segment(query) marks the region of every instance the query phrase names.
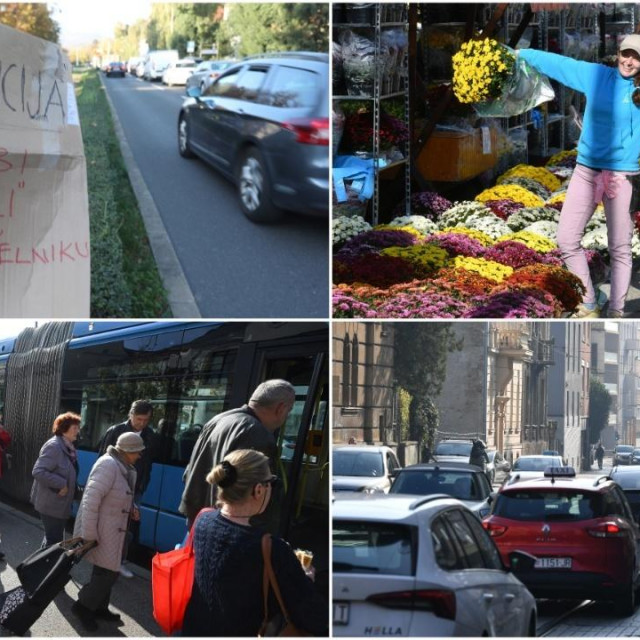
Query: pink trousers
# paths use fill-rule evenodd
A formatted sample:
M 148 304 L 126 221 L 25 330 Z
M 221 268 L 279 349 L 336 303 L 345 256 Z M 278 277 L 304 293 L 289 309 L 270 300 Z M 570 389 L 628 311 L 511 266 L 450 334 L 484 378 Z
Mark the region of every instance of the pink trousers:
M 605 170 L 597 171 L 578 164 L 571 178 L 563 207 L 561 212 L 557 236 L 558 245 L 568 269 L 582 280 L 586 287 L 585 303 L 596 303 L 596 297 L 585 253 L 581 246 L 581 241 L 586 226 L 593 214 L 598 203 L 602 201 L 605 209 L 611 270 L 611 284 L 609 309 L 622 311 L 629 288 L 632 271 L 631 241 L 633 232 L 633 223 L 630 211 L 632 192 L 632 185 L 626 176 L 632 173 Z

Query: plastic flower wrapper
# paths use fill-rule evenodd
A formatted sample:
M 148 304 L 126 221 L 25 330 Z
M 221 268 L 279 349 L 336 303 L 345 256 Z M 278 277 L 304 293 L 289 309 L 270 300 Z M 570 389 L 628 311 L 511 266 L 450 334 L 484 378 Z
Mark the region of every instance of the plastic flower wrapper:
M 332 149 L 334 157 L 337 154 L 343 134 L 345 121 L 345 116 L 338 101 L 334 101 L 332 108 Z
M 460 51 L 453 56 L 453 91 L 461 103 L 472 103 L 475 110 L 481 117 L 505 117 L 519 115 L 532 109 L 542 103 L 553 99 L 555 94 L 547 78 L 535 70 L 523 60 L 516 57 L 514 50 L 492 39 L 486 38 L 482 40 L 472 40 L 462 44 Z

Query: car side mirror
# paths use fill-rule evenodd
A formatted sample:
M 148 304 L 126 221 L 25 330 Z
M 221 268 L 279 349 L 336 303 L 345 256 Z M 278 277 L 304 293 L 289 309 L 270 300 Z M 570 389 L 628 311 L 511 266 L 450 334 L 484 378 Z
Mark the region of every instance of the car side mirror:
M 388 474 L 390 478 L 394 479 L 397 477 L 398 473 L 398 469 L 393 469 Z
M 509 557 L 510 570 L 515 573 L 533 571 L 537 558 L 526 552 L 517 550 L 509 553 L 508 559 Z
M 186 92 L 189 97 L 196 98 L 200 98 L 202 94 L 201 95 L 201 90 L 199 86 L 192 86 L 194 87 L 189 87 Z

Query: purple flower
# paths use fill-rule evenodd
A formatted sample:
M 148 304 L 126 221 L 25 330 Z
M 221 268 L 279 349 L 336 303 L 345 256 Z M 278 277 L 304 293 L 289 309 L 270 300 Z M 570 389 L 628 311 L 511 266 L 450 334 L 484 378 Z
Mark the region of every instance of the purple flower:
M 426 291 L 413 293 L 400 293 L 377 307 L 377 317 L 384 318 L 455 318 L 462 317 L 469 309 L 469 305 L 446 294 L 442 293 Z
M 553 318 L 555 314 L 554 297 L 545 292 L 523 290 L 506 291 L 502 290 L 486 296 L 475 297 L 470 301 L 477 306 L 466 314 L 464 318 Z
M 453 206 L 452 202 L 435 192 L 429 191 L 425 191 L 412 194 L 410 202 L 410 213 L 414 215 L 422 215 L 434 221 L 438 219 L 440 215 Z M 401 216 L 405 214 L 405 205 L 404 202 L 396 207 L 393 213 L 394 216 Z
M 488 260 L 492 260 L 516 269 L 533 264 L 544 263 L 543 255 L 528 247 L 522 243 L 511 240 L 507 240 L 498 243 L 487 250 L 484 257 Z
M 394 246 L 399 246 L 404 247 L 416 244 L 417 240 L 416 236 L 406 231 L 398 230 L 376 230 L 374 229 L 357 235 L 349 239 L 344 245 L 341 251 L 354 252 L 358 252 L 360 247 L 364 245 L 374 248 L 381 249 Z
M 494 213 L 503 220 L 507 220 L 511 215 L 524 207 L 521 203 L 506 199 L 501 199 L 497 200 L 484 201 L 484 205 L 491 209 Z
M 485 255 L 486 249 L 478 240 L 462 233 L 449 232 L 442 234 L 434 234 L 429 236 L 424 240 L 425 244 L 434 244 L 447 251 L 450 256 L 454 257 L 458 255 L 476 257 L 481 257 Z
M 347 295 L 337 288 L 333 293 L 332 297 L 333 317 L 340 318 L 368 318 L 377 316 L 376 312 L 367 304 L 356 299 L 351 296 Z

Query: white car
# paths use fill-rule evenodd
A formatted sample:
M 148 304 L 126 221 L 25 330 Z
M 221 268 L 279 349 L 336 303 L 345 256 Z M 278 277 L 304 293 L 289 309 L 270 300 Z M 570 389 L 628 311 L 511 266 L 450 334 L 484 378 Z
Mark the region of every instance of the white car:
M 195 72 L 197 65 L 193 59 L 183 59 L 171 63 L 164 71 L 162 77 L 162 83 L 169 86 L 180 85 L 186 85 L 188 78 Z
M 464 462 L 468 463 L 473 445 L 472 440 L 458 440 L 453 439 L 440 441 L 436 446 L 434 454 L 434 458 L 439 462 Z
M 369 493 L 387 493 L 390 488 L 395 471 L 401 467 L 394 450 L 387 446 L 361 445 L 347 445 L 343 446 L 334 446 L 332 454 L 332 491 L 363 491 Z
M 535 478 L 543 478 L 545 470 L 550 467 L 564 467 L 562 456 L 540 455 L 522 455 L 514 461 L 510 472 L 507 477 L 506 482 L 520 481 Z
M 515 575 L 505 568 L 497 548 L 479 521 L 460 501 L 440 496 L 416 497 L 395 495 L 336 494 L 332 506 L 333 528 L 333 636 L 421 636 L 454 637 L 507 636 L 518 637 L 535 635 L 537 619 L 535 599 Z M 515 550 L 513 561 L 533 564 L 535 558 Z

